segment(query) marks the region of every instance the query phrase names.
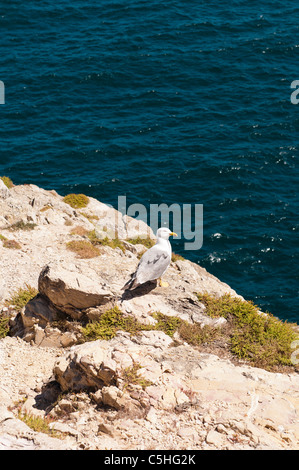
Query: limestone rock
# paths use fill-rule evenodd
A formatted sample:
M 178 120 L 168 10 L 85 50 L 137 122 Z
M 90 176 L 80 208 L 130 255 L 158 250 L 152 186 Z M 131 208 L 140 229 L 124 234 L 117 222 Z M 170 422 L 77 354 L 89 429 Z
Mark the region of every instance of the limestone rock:
M 216 431 L 216 430 L 213 430 L 209 431 L 206 437 L 206 441 L 208 444 L 212 444 L 213 446 L 217 448 L 221 448 L 224 442 L 224 440 L 223 435 Z
M 70 266 L 66 268 L 57 263 L 55 264 L 47 265 L 40 274 L 38 281 L 39 292 L 48 299 L 57 309 L 66 313 L 75 319 L 79 319 L 82 315 L 82 310 L 100 305 L 109 301 L 113 294 L 106 284 L 100 278 L 95 276 L 89 277 L 84 274 L 79 272 L 75 267 Z
M 23 421 L 15 418 L 7 419 L 1 424 L 0 450 L 66 450 L 77 449 L 77 446 L 67 440 L 62 440 L 46 435 L 45 433 L 32 431 Z
M 54 366 L 54 374 L 56 379 L 60 384 L 63 391 L 70 390 L 78 391 L 83 390 L 91 390 L 100 388 L 104 385 L 109 385 L 115 383 L 116 364 L 111 358 L 111 354 L 108 341 L 96 341 L 72 347 L 66 357 L 61 358 Z
M 37 295 L 36 297 L 27 303 L 25 307 L 21 311 L 21 315 L 24 328 L 28 331 L 33 325 L 37 324 L 41 327 L 45 327 L 47 324 L 57 320 L 58 319 L 57 310 L 48 302 L 46 298 L 41 295 Z

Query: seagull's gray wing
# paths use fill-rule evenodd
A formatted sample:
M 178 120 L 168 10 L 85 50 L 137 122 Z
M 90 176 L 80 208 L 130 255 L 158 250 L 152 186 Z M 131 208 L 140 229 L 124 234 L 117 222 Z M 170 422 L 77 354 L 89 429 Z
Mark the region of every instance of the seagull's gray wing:
M 138 284 L 142 284 L 148 281 L 155 280 L 161 277 L 164 273 L 168 267 L 171 261 L 170 256 L 167 252 L 155 245 L 144 253 L 138 265 L 136 272 L 136 280 Z

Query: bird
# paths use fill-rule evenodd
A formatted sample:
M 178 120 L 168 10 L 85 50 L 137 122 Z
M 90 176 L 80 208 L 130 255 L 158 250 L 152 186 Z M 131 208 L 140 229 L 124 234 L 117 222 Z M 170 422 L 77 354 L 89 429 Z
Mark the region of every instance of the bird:
M 159 283 L 161 287 L 168 287 L 169 284 L 161 279 L 163 275 L 169 266 L 170 265 L 172 252 L 171 245 L 169 241 L 169 236 L 177 236 L 176 232 L 171 232 L 167 227 L 163 227 L 158 229 L 156 236 L 157 239 L 155 245 L 146 251 L 142 256 L 135 272 L 131 275 L 131 279 L 123 286 L 122 290 L 131 290 L 149 281 L 153 281 L 159 279 Z

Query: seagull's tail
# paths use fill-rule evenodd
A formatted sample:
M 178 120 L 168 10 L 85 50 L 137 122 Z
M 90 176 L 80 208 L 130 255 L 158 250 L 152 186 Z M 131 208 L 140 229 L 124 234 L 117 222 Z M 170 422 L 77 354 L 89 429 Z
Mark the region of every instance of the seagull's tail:
M 136 277 L 136 273 L 133 273 L 130 280 L 122 287 L 122 290 L 131 290 L 137 287 L 140 284 L 137 281 Z

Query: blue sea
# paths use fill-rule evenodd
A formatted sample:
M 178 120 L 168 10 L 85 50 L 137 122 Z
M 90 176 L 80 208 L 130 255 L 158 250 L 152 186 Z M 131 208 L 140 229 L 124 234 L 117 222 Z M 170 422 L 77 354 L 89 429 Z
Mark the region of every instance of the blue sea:
M 185 251 L 183 238 L 172 242 L 174 251 L 197 263 L 228 284 L 247 299 L 284 320 L 299 321 L 298 306 L 298 164 L 299 106 L 291 102 L 292 82 L 299 79 L 299 4 L 293 1 L 261 0 L 204 1 L 200 0 L 153 1 L 49 0 L 36 1 L 2 0 L 0 4 L 0 80 L 5 84 L 5 104 L 0 105 L 0 174 L 10 176 L 15 184 L 32 183 L 64 195 L 71 192 L 84 193 L 117 207 L 118 196 L 126 195 L 128 204 L 140 203 L 149 208 L 151 204 L 203 204 L 203 244 L 200 250 Z

